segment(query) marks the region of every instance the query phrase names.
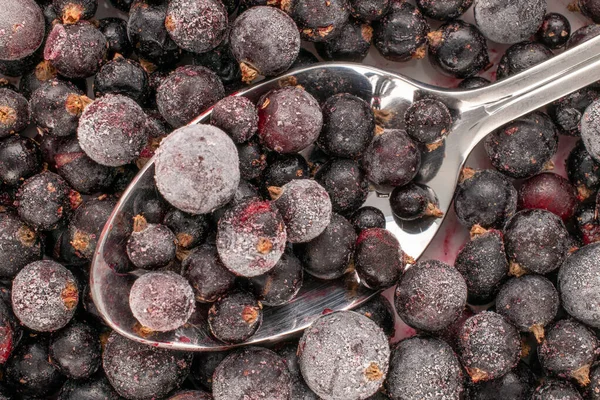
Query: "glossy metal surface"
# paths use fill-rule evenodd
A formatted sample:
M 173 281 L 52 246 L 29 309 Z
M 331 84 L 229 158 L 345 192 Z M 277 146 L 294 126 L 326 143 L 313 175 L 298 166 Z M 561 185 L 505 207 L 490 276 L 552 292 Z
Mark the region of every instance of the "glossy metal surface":
M 465 160 L 475 145 L 490 132 L 502 125 L 565 95 L 600 79 L 600 36 L 518 75 L 481 89 L 466 91 L 440 89 L 374 68 L 357 64 L 325 63 L 290 72 L 277 79 L 263 82 L 237 93 L 256 101 L 263 93 L 286 84 L 300 84 L 321 101 L 338 92 L 352 93 L 370 102 L 374 108 L 384 111 L 387 126 L 402 127 L 404 110 L 416 99 L 426 96 L 436 96 L 452 109 L 455 124 L 443 147 L 429 155 L 419 175 L 419 181 L 428 185 L 437 195 L 440 210 L 447 211 L 451 204 L 458 176 Z M 137 196 L 156 194 L 153 182 L 153 159 L 139 173 L 121 198 L 101 236 L 92 268 L 91 279 L 92 296 L 100 313 L 111 327 L 126 337 L 160 347 L 192 351 L 216 351 L 232 347 L 215 341 L 209 334 L 203 316 L 207 311 L 200 306 L 189 324 L 173 332 L 143 337 L 135 330 L 135 321 L 128 307 L 128 293 L 135 276 L 129 272 L 131 268 L 125 252 L 125 245 L 132 222 L 134 203 Z M 301 331 L 326 309 L 336 310 L 353 308 L 375 293 L 360 286 L 353 275 L 344 280 L 326 282 L 307 279 L 298 297 L 290 304 L 265 310 L 263 324 L 255 336 L 242 345 L 276 341 Z M 365 204 L 380 208 L 387 216 L 387 228 L 397 236 L 405 252 L 416 259 L 422 254 L 440 227 L 442 219 L 429 219 L 408 224 L 393 220 L 386 194 L 372 192 Z M 210 109 L 191 123 L 203 123 L 209 120 Z

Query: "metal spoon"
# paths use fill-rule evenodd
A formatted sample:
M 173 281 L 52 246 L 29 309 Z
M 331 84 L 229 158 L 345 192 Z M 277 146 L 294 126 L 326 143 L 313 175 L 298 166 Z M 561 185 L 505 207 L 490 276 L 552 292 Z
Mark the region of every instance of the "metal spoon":
M 596 37 L 522 73 L 484 88 L 466 91 L 450 90 L 434 87 L 374 68 L 358 64 L 340 63 L 324 63 L 290 72 L 277 79 L 262 82 L 235 94 L 245 96 L 254 101 L 269 90 L 291 83 L 301 85 L 321 101 L 338 92 L 352 93 L 370 102 L 374 108 L 385 111 L 400 125 L 405 110 L 414 100 L 426 96 L 433 96 L 443 101 L 453 111 L 455 123 L 443 149 L 436 151 L 422 177 L 437 196 L 439 209 L 446 213 L 450 207 L 458 177 L 464 162 L 477 143 L 493 130 L 514 119 L 600 79 L 600 37 Z M 236 347 L 222 344 L 211 337 L 204 320 L 205 310 L 198 310 L 187 325 L 173 332 L 144 336 L 135 328 L 136 322 L 128 307 L 129 290 L 134 279 L 125 250 L 125 244 L 131 228 L 135 201 L 138 196 L 156 196 L 153 180 L 154 168 L 152 159 L 134 179 L 119 201 L 100 237 L 91 272 L 91 293 L 98 311 L 110 327 L 127 338 L 159 347 L 190 351 L 216 351 Z M 306 280 L 297 298 L 290 304 L 265 310 L 263 324 L 254 337 L 242 345 L 274 342 L 303 330 L 325 310 L 350 309 L 365 301 L 375 293 L 363 287 L 350 277 L 345 280 L 330 281 Z M 387 228 L 397 236 L 405 252 L 416 259 L 423 253 L 441 225 L 442 219 L 430 219 L 404 225 L 395 221 L 391 212 L 387 196 L 373 192 L 365 204 L 380 208 L 386 214 Z M 211 114 L 210 109 L 191 123 L 208 123 Z

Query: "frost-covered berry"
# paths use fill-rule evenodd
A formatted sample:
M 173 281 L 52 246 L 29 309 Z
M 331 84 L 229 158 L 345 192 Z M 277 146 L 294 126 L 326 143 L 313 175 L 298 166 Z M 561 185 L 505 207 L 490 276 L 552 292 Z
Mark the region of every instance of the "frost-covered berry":
M 263 315 L 262 306 L 251 294 L 241 291 L 237 291 L 223 297 L 213 304 L 208 313 L 208 322 L 210 330 L 214 337 L 223 342 L 231 344 L 240 343 L 244 342 L 254 335 L 262 323 Z
M 238 154 L 234 143 L 225 133 L 218 128 L 208 125 L 192 125 L 176 130 L 163 140 L 156 154 L 155 165 L 155 177 L 157 188 L 165 199 L 174 206 L 183 211 L 194 214 L 205 214 L 213 211 L 227 204 L 233 197 L 239 184 L 240 178 Z
M 34 53 L 40 46 L 44 40 L 45 32 L 45 24 L 43 15 L 39 5 L 33 0 L 12 0 L 3 2 L 0 17 L 0 60 L 14 61 L 22 59 Z
M 336 37 L 349 18 L 350 12 L 350 6 L 347 0 L 333 0 L 329 1 L 309 0 L 291 0 L 289 1 L 281 1 L 281 6 L 284 11 L 289 14 L 296 23 L 304 40 L 315 42 L 324 42 Z
M 49 360 L 61 373 L 72 379 L 83 379 L 91 377 L 98 369 L 101 364 L 101 348 L 99 335 L 91 325 L 81 322 L 73 322 L 68 326 L 56 333 L 52 338 L 49 347 Z
M 217 102 L 212 109 L 211 119 L 211 123 L 224 131 L 237 143 L 242 143 L 247 141 L 256 133 L 258 126 L 258 114 L 255 106 L 248 98 L 241 96 L 229 96 Z
M 160 224 L 148 224 L 144 217 L 138 215 L 134 219 L 134 224 L 133 231 L 128 240 L 126 248 L 129 259 L 137 268 L 150 269 L 156 269 L 165 266 L 175 259 L 176 251 L 176 237 L 170 229 L 164 225 Z
M 356 241 L 356 248 L 354 254 L 354 262 L 356 271 L 363 284 L 368 287 L 374 289 L 384 289 L 393 286 L 401 275 L 405 265 L 404 254 L 397 239 L 390 231 L 380 228 L 370 228 L 360 232 Z
M 0 87 L 0 138 L 6 137 L 11 134 L 20 132 L 28 127 L 30 119 L 30 111 L 29 106 L 25 97 L 8 87 Z
M 12 291 L 12 304 L 14 313 L 23 325 L 32 330 L 43 332 L 50 332 L 58 330 L 67 325 L 75 313 L 79 298 L 77 283 L 72 273 L 60 264 L 49 260 L 32 262 L 22 269 L 13 280 Z
M 276 265 L 265 274 L 248 279 L 248 284 L 250 289 L 261 303 L 267 306 L 278 306 L 286 304 L 293 300 L 302 286 L 303 280 L 303 267 L 301 262 L 291 252 L 284 253 Z
M 215 302 L 218 298 L 223 296 L 233 288 L 235 281 L 235 276 L 224 266 L 219 258 L 216 246 L 209 244 L 205 244 L 199 246 L 192 250 L 182 263 L 183 270 L 183 274 L 191 284 L 195 294 L 196 301 L 206 303 Z
M 11 213 L 5 212 L 0 214 L 0 277 L 4 279 L 11 279 L 26 265 L 42 258 L 42 242 L 39 234 L 28 226 L 15 215 Z
M 69 223 L 68 232 L 68 242 L 70 246 L 75 251 L 75 255 L 82 259 L 92 261 L 100 235 L 116 204 L 116 199 L 111 197 L 101 196 L 101 197 L 85 201 L 75 212 Z

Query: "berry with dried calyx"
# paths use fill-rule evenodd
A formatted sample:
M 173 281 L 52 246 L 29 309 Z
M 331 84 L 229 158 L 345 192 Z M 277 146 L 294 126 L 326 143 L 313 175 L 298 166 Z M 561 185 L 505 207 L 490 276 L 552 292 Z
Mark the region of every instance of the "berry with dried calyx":
M 30 112 L 28 103 L 25 97 L 8 87 L 0 87 L 0 138 L 6 137 L 11 134 L 20 132 L 26 129 L 30 121 Z
M 351 19 L 342 27 L 336 36 L 325 42 L 316 43 L 315 47 L 319 55 L 326 60 L 360 62 L 366 57 L 371 46 L 373 30 L 370 25 L 361 23 Z
M 209 233 L 210 225 L 208 217 L 202 214 L 196 215 L 189 214 L 177 209 L 174 209 L 167 212 L 162 223 L 171 229 L 176 236 L 178 248 L 189 249 L 197 246 L 205 240 Z
M 213 107 L 211 117 L 211 123 L 224 131 L 237 143 L 247 142 L 257 132 L 258 126 L 258 116 L 255 105 L 247 98 L 242 96 L 229 96 L 218 101 Z
M 292 0 L 288 1 L 281 1 L 281 7 L 296 23 L 303 39 L 312 42 L 322 42 L 331 40 L 337 36 L 349 17 L 350 13 L 350 8 L 347 0 L 333 0 L 325 2 L 314 0 Z
M 145 218 L 138 214 L 134 219 L 133 226 L 133 230 L 127 242 L 126 249 L 128 257 L 133 264 L 138 268 L 153 270 L 167 265 L 175 259 L 176 251 L 176 237 L 172 231 L 164 225 L 160 224 L 148 224 Z
M 417 142 L 427 145 L 432 145 L 442 140 L 450 131 L 452 124 L 452 117 L 448 108 L 440 101 L 433 99 L 424 99 L 413 102 L 407 110 L 405 114 L 406 131 L 411 138 Z
M 52 4 L 55 12 L 62 22 L 64 24 L 74 24 L 82 20 L 88 20 L 94 17 L 98 6 L 98 0 L 53 0 Z
M 398 280 L 402 273 L 407 262 L 407 258 L 401 248 L 400 244 L 396 238 L 390 231 L 380 228 L 370 228 L 360 232 L 356 241 L 356 247 L 354 253 L 354 267 L 362 283 L 369 288 L 378 290 L 385 289 L 394 285 Z
M 11 279 L 24 267 L 32 262 L 40 260 L 43 254 L 41 238 L 39 234 L 28 226 L 12 213 L 3 211 L 0 215 L 0 277 L 3 279 Z
M 391 192 L 389 200 L 392 211 L 397 218 L 404 220 L 413 220 L 425 217 L 431 217 L 440 218 L 445 214 L 436 206 L 436 200 L 430 190 L 423 186 L 411 182 L 406 185 L 397 187 Z
M 225 343 L 232 344 L 241 343 L 247 340 L 254 335 L 262 323 L 263 313 L 261 304 L 249 293 L 239 291 L 226 295 L 218 300 L 213 304 L 208 313 L 208 323 L 210 331 L 215 338 Z
M 584 201 L 600 188 L 600 164 L 592 158 L 585 148 L 582 141 L 579 141 L 569 155 L 566 162 L 566 169 L 567 175 L 572 184 L 576 187 L 579 201 Z
M 104 195 L 94 199 L 90 199 L 84 202 L 75 212 L 69 223 L 68 229 L 67 240 L 74 251 L 76 256 L 85 260 L 92 260 L 101 233 L 113 210 L 116 205 L 116 199 Z

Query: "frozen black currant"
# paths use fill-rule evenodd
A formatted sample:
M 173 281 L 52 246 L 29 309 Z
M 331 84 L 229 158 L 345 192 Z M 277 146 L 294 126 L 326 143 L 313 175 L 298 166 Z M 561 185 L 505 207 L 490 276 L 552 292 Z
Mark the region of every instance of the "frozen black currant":
M 379 294 L 374 296 L 369 300 L 354 310 L 354 311 L 367 317 L 374 321 L 377 325 L 381 327 L 388 338 L 392 339 L 395 335 L 396 330 L 395 325 L 395 311 L 390 301 L 383 295 Z
M 236 291 L 221 298 L 213 304 L 208 313 L 208 322 L 210 330 L 214 337 L 225 343 L 232 344 L 241 343 L 253 336 L 261 325 L 263 316 L 262 305 L 256 300 L 254 296 L 248 293 L 240 291 Z M 215 382 L 213 382 L 213 392 L 215 389 Z
M 362 166 L 371 182 L 377 185 L 401 186 L 410 182 L 418 173 L 421 162 L 421 155 L 415 143 L 404 130 L 396 129 L 390 129 L 375 137 L 366 151 L 362 160 Z
M 350 7 L 352 16 L 357 19 L 366 22 L 372 22 L 381 19 L 385 14 L 388 10 L 390 4 L 390 0 L 349 0 Z
M 286 238 L 286 228 L 284 224 L 284 220 L 273 202 L 256 199 L 249 199 L 241 202 L 226 211 L 218 223 L 216 244 L 220 259 L 231 272 L 239 276 L 251 277 L 264 274 L 273 268 L 279 260 L 285 250 Z
M 189 377 L 189 380 L 196 386 L 212 391 L 213 374 L 218 365 L 232 352 L 224 351 L 219 352 L 200 352 L 195 354 Z
M 195 311 L 195 301 L 193 289 L 185 278 L 173 272 L 166 271 L 164 272 L 149 272 L 136 279 L 129 294 L 129 305 L 134 316 L 143 328 L 153 332 L 164 332 L 174 330 L 184 325 Z
M 12 304 L 14 313 L 23 325 L 32 330 L 40 332 L 51 332 L 62 328 L 67 325 L 75 313 L 79 298 L 77 283 L 72 273 L 60 264 L 49 260 L 32 262 L 22 269 L 13 280 L 12 289 Z
M 576 190 L 567 179 L 557 174 L 548 172 L 540 174 L 530 178 L 523 183 L 519 190 L 519 209 L 545 209 L 559 216 L 563 221 L 567 222 L 574 214 L 579 203 Z
M 91 377 L 97 371 L 101 364 L 101 349 L 100 340 L 98 332 L 88 324 L 81 322 L 73 322 L 70 325 L 58 332 L 51 338 L 49 346 L 49 360 L 61 373 L 71 379 L 82 379 Z
M 229 202 L 234 195 L 240 181 L 239 162 L 236 147 L 232 140 L 221 130 L 211 125 L 191 125 L 179 129 L 170 134 L 162 143 L 156 154 L 155 165 L 155 178 L 158 189 L 164 198 L 174 206 L 185 212 L 196 214 L 205 214 L 223 206 Z
M 597 366 L 591 370 L 590 375 L 590 383 L 586 389 L 585 393 L 586 399 L 591 400 L 598 400 L 600 397 L 600 368 Z
M 356 241 L 356 247 L 354 253 L 354 263 L 355 269 L 362 283 L 366 286 L 373 289 L 385 289 L 394 285 L 402 274 L 407 260 L 396 237 L 389 231 L 381 228 L 370 228 L 360 232 Z
M 231 51 L 240 66 L 243 81 L 248 83 L 254 80 L 258 75 L 275 76 L 284 72 L 290 68 L 298 55 L 300 47 L 300 35 L 295 22 L 285 13 L 277 8 L 264 6 L 257 6 L 246 10 L 238 16 L 232 26 L 229 38 Z
M 196 53 L 203 53 L 211 50 L 221 43 L 227 33 L 228 23 L 228 16 L 227 11 L 222 1 L 218 0 L 173 0 L 168 2 L 167 13 L 165 19 L 165 27 L 170 36 L 177 45 L 184 50 Z
M 418 0 L 416 3 L 420 11 L 426 16 L 435 20 L 445 21 L 457 18 L 466 12 L 472 4 L 474 0 L 456 0 L 448 1 L 426 0 Z
M 475 226 L 481 229 L 477 229 L 477 234 L 461 249 L 456 258 L 455 263 L 455 267 L 462 275 L 465 280 L 468 291 L 468 302 L 471 304 L 485 304 L 490 302 L 497 294 L 501 284 L 508 278 L 509 266 L 505 253 L 502 231 L 492 230 L 485 231 L 481 227 Z
M 328 192 L 332 205 L 332 210 L 345 215 L 351 213 L 359 208 L 365 201 L 369 193 L 369 188 L 368 181 L 358 162 L 346 159 L 331 159 L 320 168 L 315 176 L 315 180 Z
M 225 86 L 228 92 L 231 90 L 228 88 L 238 88 L 241 84 L 241 80 L 242 74 L 237 61 L 233 55 L 229 43 L 229 39 L 227 36 L 222 43 L 214 49 L 205 53 L 193 55 L 193 63 L 208 68 L 217 74 Z
M 326 399 L 338 399 L 355 400 L 364 399 L 374 394 L 379 390 L 387 375 L 390 352 L 388 340 L 382 329 L 374 322 L 363 315 L 350 311 L 340 311 L 327 314 L 320 317 L 304 332 L 298 347 L 299 364 L 302 375 L 310 389 L 320 397 Z
M 298 340 L 276 347 L 277 354 L 284 359 L 291 375 L 292 381 L 291 398 L 301 400 L 318 400 L 317 396 L 307 385 L 302 377 L 298 362 L 298 357 L 297 353 L 298 347 Z
M 385 384 L 386 391 L 390 398 L 396 400 L 415 400 L 432 398 L 455 399 L 463 398 L 463 372 L 458 358 L 450 346 L 440 339 L 416 336 L 400 341 L 393 350 L 391 355 L 389 372 Z
M 192 354 L 153 347 L 130 340 L 113 332 L 109 336 L 102 355 L 103 368 L 113 388 L 122 396 L 129 399 L 162 398 L 180 386 L 187 376 L 189 372 L 192 360 Z
M 75 252 L 76 256 L 82 259 L 92 261 L 100 235 L 116 204 L 116 199 L 104 195 L 94 199 L 89 199 L 82 204 L 75 212 L 69 223 L 67 237 L 69 244 Z
M 458 88 L 465 89 L 477 89 L 483 87 L 484 87 L 490 84 L 490 81 L 484 78 L 476 76 L 468 78 L 467 78 L 463 80 L 459 83 Z
M 496 74 L 497 81 L 498 80 L 504 79 L 530 68 L 551 58 L 553 55 L 552 51 L 547 47 L 541 43 L 525 41 L 515 44 L 508 48 L 500 60 L 498 66 Z
M 430 216 L 438 218 L 443 216 L 443 212 L 436 206 L 436 200 L 430 190 L 424 187 L 411 182 L 405 185 L 394 188 L 390 195 L 390 204 L 393 214 L 398 218 L 404 220 L 413 220 Z
M 441 140 L 449 133 L 452 125 L 452 117 L 449 110 L 443 103 L 438 100 L 432 99 L 424 99 L 413 102 L 407 110 L 405 114 L 406 131 L 411 138 L 415 141 L 427 145 L 432 145 Z
M 4 3 L 0 19 L 0 60 L 13 61 L 22 59 L 34 53 L 41 45 L 44 39 L 45 33 L 45 26 L 44 17 L 40 8 L 33 0 L 19 0 Z
M 133 48 L 129 40 L 127 33 L 127 21 L 117 17 L 107 17 L 99 20 L 99 30 L 102 32 L 106 39 L 108 44 L 108 51 L 107 56 L 112 59 L 117 53 L 127 58 L 133 52 Z
M 257 132 L 258 126 L 258 116 L 255 105 L 247 98 L 242 96 L 231 96 L 222 99 L 215 104 L 212 110 L 211 119 L 211 123 L 224 131 L 237 143 L 242 143 L 247 141 Z
M 600 97 L 600 93 L 592 87 L 585 87 L 557 100 L 549 104 L 547 108 L 549 115 L 560 130 L 561 135 L 580 136 L 580 122 L 585 109 L 594 101 Z
M 52 2 L 54 10 L 59 19 L 65 24 L 74 24 L 82 20 L 88 20 L 94 17 L 98 6 L 98 0 L 53 0 Z
M 597 122 L 600 118 L 600 100 L 594 100 L 586 109 L 582 116 L 580 124 L 580 130 L 583 143 L 590 156 L 596 161 L 600 163 L 600 129 L 596 126 Z
M 321 279 L 335 279 L 340 277 L 348 270 L 355 246 L 356 234 L 351 224 L 343 217 L 337 214 L 332 213 L 330 222 L 322 233 L 315 238 L 305 243 L 294 244 L 294 250 L 297 256 L 301 261 L 306 272 Z
M 34 69 L 21 77 L 19 84 L 19 90 L 22 95 L 29 99 L 31 98 L 31 94 L 41 86 L 45 82 L 57 78 L 58 73 L 49 61 L 44 60 L 36 65 Z
M 318 139 L 318 145 L 328 154 L 334 157 L 357 158 L 361 157 L 366 150 L 373 139 L 375 134 L 375 120 L 373 111 L 368 103 L 359 97 L 346 93 L 341 93 L 333 96 L 327 99 L 322 107 L 323 113 L 323 128 Z
M 511 370 L 503 376 L 493 380 L 480 382 L 475 384 L 466 385 L 466 399 L 471 400 L 495 400 L 501 398 L 516 400 L 530 400 L 536 385 L 536 378 L 528 366 L 524 363 L 520 362 L 515 369 Z
M 30 121 L 30 115 L 29 106 L 26 98 L 20 94 L 8 87 L 0 87 L 0 138 L 6 137 L 11 134 L 20 132 L 26 129 Z
M 11 279 L 24 267 L 29 264 L 42 258 L 42 244 L 40 235 L 24 223 L 15 215 L 9 212 L 2 212 L 0 215 L 0 277 L 3 279 Z
M 137 268 L 148 269 L 156 269 L 165 266 L 175 259 L 176 251 L 176 236 L 167 226 L 160 224 L 148 224 L 144 217 L 139 215 L 134 218 L 133 227 L 133 231 L 127 242 L 127 254 L 130 260 Z
M 579 200 L 583 201 L 588 198 L 600 188 L 600 163 L 593 159 L 586 149 L 582 141 L 579 141 L 569 155 L 566 162 L 566 169 L 567 175 L 572 184 L 576 187 Z
M 535 391 L 530 400 L 584 400 L 573 384 L 567 381 L 558 379 L 548 379 L 543 382 Z
M 592 203 L 590 204 L 581 204 L 578 208 L 574 216 L 574 221 L 577 235 L 582 240 L 583 244 L 588 244 L 600 241 L 600 217 L 596 211 L 596 206 Z
M 382 211 L 377 208 L 369 206 L 365 206 L 360 208 L 356 211 L 350 216 L 350 221 L 354 227 L 357 233 L 370 228 L 385 228 L 386 224 L 385 216 Z
M 303 280 L 303 265 L 292 253 L 288 252 L 283 254 L 281 258 L 273 268 L 265 274 L 254 277 L 248 280 L 249 287 L 259 301 L 266 306 L 278 306 L 286 304 L 293 300 L 302 286 Z
M 568 233 L 564 224 L 560 218 L 546 210 L 523 210 L 514 215 L 505 226 L 504 235 L 507 257 L 510 263 L 510 271 L 512 275 L 519 276 L 527 272 L 541 274 L 546 274 L 558 268 L 568 254 L 569 250 Z
M 373 41 L 375 46 L 382 56 L 389 60 L 402 62 L 407 61 L 413 58 L 419 59 L 424 57 L 426 53 L 427 38 L 430 28 L 427 22 L 418 9 L 408 2 L 392 1 L 388 11 L 383 18 L 374 24 L 374 34 Z
M 485 311 L 470 317 L 464 324 L 459 333 L 459 353 L 462 364 L 474 383 L 500 378 L 516 366 L 519 360 L 521 351 L 521 343 L 518 331 L 501 315 L 493 312 Z
M 597 1 L 593 0 L 579 0 L 575 3 L 579 10 L 583 15 L 593 20 L 593 22 L 598 23 L 600 22 L 600 5 Z
M 276 206 L 282 215 L 287 233 L 287 239 L 289 242 L 296 243 L 308 242 L 321 234 L 329 225 L 332 213 L 332 204 L 328 193 L 323 187 L 313 180 L 297 179 L 289 182 L 281 187 L 270 187 L 269 190 L 274 200 Z
M 429 44 L 429 58 L 433 66 L 442 73 L 458 78 L 466 78 L 474 76 L 489 64 L 489 58 L 486 40 L 477 27 L 461 20 L 455 20 L 442 25 L 439 29 L 428 34 Z
M 541 172 L 545 169 L 552 167 L 551 160 L 558 148 L 558 136 L 556 127 L 550 118 L 544 113 L 537 111 L 519 118 L 491 133 L 485 140 L 485 149 L 494 167 L 504 174 L 514 178 L 527 178 Z
M 251 140 L 251 141 L 237 145 L 240 167 L 240 175 L 243 180 L 251 180 L 258 179 L 262 174 L 262 173 L 267 166 L 267 157 L 265 149 L 255 140 Z
M 265 190 L 272 186 L 280 187 L 295 179 L 309 179 L 309 165 L 303 156 L 299 154 L 281 154 L 283 155 L 278 155 L 271 161 L 269 161 L 264 171 L 262 179 Z
M 233 287 L 235 282 L 235 276 L 224 266 L 219 258 L 216 246 L 209 244 L 203 244 L 193 249 L 186 258 L 182 261 L 183 270 L 183 274 L 189 281 L 194 291 L 196 301 L 206 303 L 213 302 L 230 291 Z
M 281 1 L 281 8 L 288 14 L 289 14 L 298 26 L 303 39 L 312 42 L 322 42 L 330 40 L 339 34 L 343 26 L 348 20 L 350 13 L 350 7 L 347 0 L 335 0 L 324 2 L 317 0 L 292 0 L 290 1 Z
M 327 60 L 341 61 L 360 62 L 366 57 L 370 48 L 373 34 L 373 30 L 370 25 L 357 22 L 353 20 L 349 20 L 340 30 L 338 34 L 325 42 L 320 42 L 315 45 L 316 49 L 320 56 Z
M 566 49 L 570 49 L 577 45 L 587 41 L 596 36 L 600 33 L 600 25 L 593 23 L 582 27 L 573 32 L 566 45 Z
M 85 380 L 68 380 L 62 387 L 57 400 L 120 400 L 121 398 L 113 388 L 104 374 L 100 373 L 89 379 Z
M 148 99 L 150 91 L 148 74 L 146 72 L 138 62 L 118 56 L 102 66 L 94 78 L 94 91 L 96 98 L 98 98 L 109 93 L 125 95 L 131 98 L 141 105 Z
M 536 38 L 538 41 L 551 49 L 557 49 L 563 47 L 569 39 L 571 32 L 571 27 L 568 19 L 562 14 L 553 12 L 545 15 L 541 26 L 536 34 Z
M 222 361 L 216 369 L 213 376 L 213 396 L 215 400 L 241 400 L 254 398 L 268 400 L 290 399 L 291 393 L 292 378 L 284 360 L 273 351 L 258 347 L 248 347 L 229 355 Z
M 407 269 L 401 277 L 395 291 L 395 305 L 399 316 L 405 323 L 414 328 L 425 331 L 433 332 L 442 330 L 459 318 L 466 304 L 467 296 L 467 287 L 465 281 L 461 275 L 454 267 L 437 260 L 419 261 Z
M 176 236 L 178 246 L 187 249 L 194 247 L 204 241 L 208 235 L 210 227 L 208 219 L 206 215 L 192 215 L 176 209 L 168 211 L 163 220 L 163 224 L 169 227 Z
M 19 184 L 25 179 L 39 172 L 42 168 L 41 159 L 41 152 L 39 147 L 35 141 L 26 137 L 15 135 L 0 140 L 0 181 L 7 185 L 14 186 Z
M 477 25 L 487 39 L 499 43 L 513 44 L 527 39 L 534 34 L 535 34 L 541 25 L 546 12 L 546 2 L 542 0 L 529 0 L 517 2 L 510 0 L 478 0 L 474 2 L 474 16 Z

